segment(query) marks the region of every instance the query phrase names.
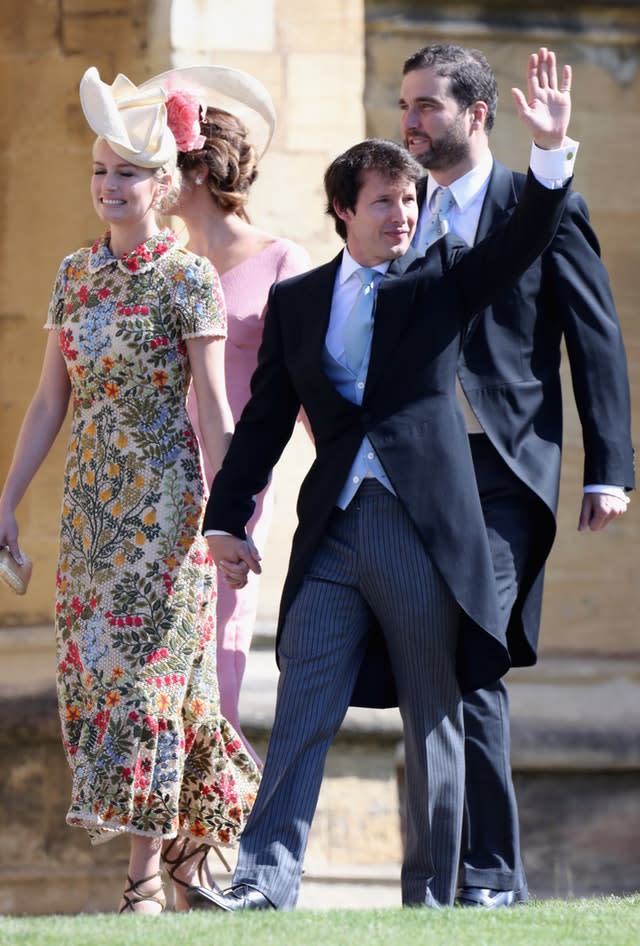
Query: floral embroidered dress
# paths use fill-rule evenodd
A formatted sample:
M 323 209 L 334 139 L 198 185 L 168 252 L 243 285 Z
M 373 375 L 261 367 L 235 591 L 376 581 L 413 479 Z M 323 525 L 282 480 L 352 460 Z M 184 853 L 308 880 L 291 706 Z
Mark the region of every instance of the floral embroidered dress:
M 215 657 L 215 569 L 200 529 L 204 503 L 198 448 L 185 406 L 190 374 L 185 338 L 226 335 L 226 317 L 219 279 L 208 262 L 178 246 L 171 231 L 166 229 L 119 260 L 110 253 L 108 235 L 65 259 L 59 270 L 45 327 L 57 330 L 72 386 L 73 412 L 65 468 L 56 604 L 58 697 L 65 750 L 74 778 L 67 822 L 87 828 L 94 842 L 123 831 L 162 838 L 185 834 L 221 845 L 234 844 L 249 813 L 259 781 L 258 771 L 229 724 L 220 716 Z

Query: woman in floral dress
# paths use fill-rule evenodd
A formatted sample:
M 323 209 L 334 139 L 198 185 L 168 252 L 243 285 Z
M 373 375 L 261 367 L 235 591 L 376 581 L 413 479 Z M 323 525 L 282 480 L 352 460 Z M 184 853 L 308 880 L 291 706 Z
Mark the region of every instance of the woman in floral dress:
M 19 556 L 15 509 L 58 433 L 71 399 L 72 423 L 66 456 L 55 613 L 58 654 L 58 693 L 64 745 L 74 780 L 67 823 L 86 828 L 94 842 L 127 832 L 132 840 L 128 881 L 120 909 L 159 913 L 165 904 L 159 873 L 162 850 L 174 868 L 177 908 L 187 907 L 182 888 L 196 879 L 199 844 L 233 845 L 242 829 L 260 779 L 255 764 L 220 712 L 215 661 L 215 573 L 201 529 L 203 482 L 197 443 L 186 409 L 186 395 L 192 378 L 203 418 L 203 445 L 212 467 L 219 467 L 233 425 L 224 389 L 225 309 L 218 276 L 209 262 L 179 247 L 171 230 L 159 228 L 155 213 L 162 198 L 171 199 L 176 144 L 166 126 L 165 93 L 141 93 L 122 75 L 108 87 L 91 68 L 81 82 L 81 101 L 91 128 L 99 135 L 93 150 L 92 200 L 108 231 L 95 243 L 68 256 L 59 267 L 46 324 L 49 332 L 41 379 L 26 416 L 0 502 L 0 543 Z M 168 854 L 177 836 L 194 840 L 184 841 L 178 870 Z M 244 584 L 244 575 L 229 572 L 230 583 Z

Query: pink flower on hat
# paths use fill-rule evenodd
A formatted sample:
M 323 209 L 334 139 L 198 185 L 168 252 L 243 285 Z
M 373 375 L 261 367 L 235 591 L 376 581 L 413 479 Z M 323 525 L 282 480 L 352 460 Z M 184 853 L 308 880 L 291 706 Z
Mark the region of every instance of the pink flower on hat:
M 206 139 L 200 132 L 200 118 L 202 107 L 196 97 L 186 92 L 176 91 L 171 93 L 166 103 L 167 111 L 167 123 L 174 136 L 179 151 L 186 152 L 197 150 L 204 146 Z

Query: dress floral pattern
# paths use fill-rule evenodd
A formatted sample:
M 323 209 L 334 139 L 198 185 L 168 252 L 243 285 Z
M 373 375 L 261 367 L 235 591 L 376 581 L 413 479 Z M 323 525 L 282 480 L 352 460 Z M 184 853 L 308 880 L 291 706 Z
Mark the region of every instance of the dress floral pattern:
M 110 253 L 108 235 L 65 259 L 58 272 L 46 326 L 56 330 L 72 386 L 73 415 L 65 467 L 59 562 L 56 581 L 57 683 L 64 746 L 73 776 L 72 799 L 66 821 L 86 828 L 95 842 L 122 831 L 164 838 L 184 834 L 224 846 L 236 842 L 251 807 L 259 780 L 258 770 L 230 725 L 220 716 L 215 655 L 215 569 L 200 531 L 205 494 L 197 444 L 185 406 L 190 374 L 185 338 L 226 335 L 226 317 L 219 279 L 208 262 L 178 246 L 171 231 L 164 230 L 119 260 Z

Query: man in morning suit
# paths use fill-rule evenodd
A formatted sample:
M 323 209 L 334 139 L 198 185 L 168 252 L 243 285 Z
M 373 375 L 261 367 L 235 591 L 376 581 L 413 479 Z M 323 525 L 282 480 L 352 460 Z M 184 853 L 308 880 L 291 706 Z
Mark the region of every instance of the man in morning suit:
M 374 139 L 355 146 L 332 162 L 325 176 L 327 207 L 346 246 L 334 261 L 272 287 L 252 391 L 210 495 L 203 527 L 221 575 L 238 585 L 260 567 L 244 534 L 254 501 L 289 439 L 301 406 L 305 409 L 315 440 L 316 457 L 299 493 L 297 527 L 282 598 L 277 650 L 280 673 L 274 721 L 260 789 L 241 842 L 232 888 L 222 893 L 198 887 L 186 892 L 191 905 L 229 911 L 296 906 L 305 849 L 320 789 L 326 753 L 352 700 L 377 705 L 388 700 L 381 677 L 369 678 L 371 647 L 382 639 L 387 662 L 382 669 L 394 685 L 402 717 L 407 763 L 408 835 L 401 877 L 403 905 L 431 907 L 453 903 L 462 823 L 464 744 L 458 672 L 471 686 L 504 671 L 508 657 L 500 633 L 497 594 L 463 417 L 455 397 L 454 381 L 462 327 L 472 314 L 513 283 L 552 238 L 567 197 L 573 147 L 563 147 L 570 109 L 570 68 L 565 66 L 559 88 L 554 54 L 542 49 L 528 63 L 528 105 L 521 91 L 514 92 L 522 119 L 533 134 L 532 165 L 520 206 L 503 229 L 473 248 L 447 237 L 415 267 L 417 255 L 409 248 L 417 214 L 415 183 L 423 171 L 402 146 Z M 459 616 L 463 609 L 470 617 L 465 666 L 456 668 Z
M 561 339 L 566 343 L 585 450 L 584 491 L 578 529 L 599 530 L 627 509 L 626 489 L 634 487 L 629 394 L 625 353 L 608 279 L 582 196 L 572 193 L 553 242 L 510 290 L 497 296 L 490 307 L 466 327 L 458 368 L 459 394 L 465 414 L 481 501 L 489 538 L 512 665 L 534 664 L 540 620 L 544 565 L 554 540 L 561 460 L 562 414 L 560 373 Z M 408 151 L 430 172 L 417 189 L 421 210 L 413 246 L 421 253 L 446 229 L 473 246 L 512 213 L 521 195 L 524 177 L 493 160 L 488 138 L 496 114 L 497 88 L 493 72 L 482 53 L 451 45 L 435 45 L 419 50 L 404 63 L 400 102 L 402 131 Z M 508 695 L 504 684 L 498 677 L 487 686 L 463 695 L 466 737 L 466 799 L 459 902 L 464 905 L 490 908 L 527 900 L 528 892 L 520 855 L 518 815 L 511 774 Z M 448 196 L 449 212 L 439 214 L 433 204 L 444 194 Z

